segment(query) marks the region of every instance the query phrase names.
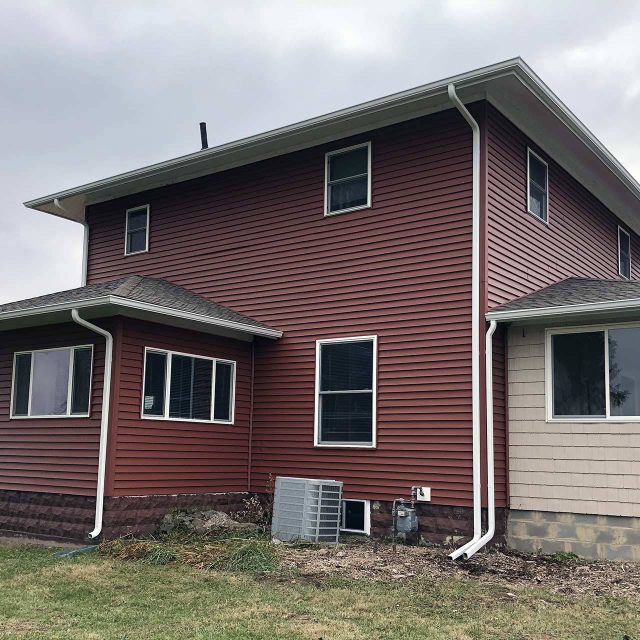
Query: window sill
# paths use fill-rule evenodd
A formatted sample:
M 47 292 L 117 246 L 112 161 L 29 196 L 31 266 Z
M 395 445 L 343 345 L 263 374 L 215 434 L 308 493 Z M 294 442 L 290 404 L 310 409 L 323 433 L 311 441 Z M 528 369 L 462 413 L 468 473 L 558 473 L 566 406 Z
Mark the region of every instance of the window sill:
M 361 449 L 376 449 L 376 443 L 369 444 L 363 443 L 315 443 L 314 446 L 316 448 L 338 448 Z
M 324 217 L 329 217 L 333 216 L 366 209 L 370 209 L 372 204 L 367 204 L 345 209 L 330 212 L 325 210 Z
M 149 249 L 147 249 L 143 250 L 134 252 L 127 253 L 125 250 L 124 256 L 127 257 L 149 253 Z
M 342 533 L 354 534 L 363 535 L 370 535 L 370 533 L 364 530 L 343 529 L 342 528 L 339 530 L 341 534 Z
M 640 422 L 640 417 L 621 417 L 597 418 L 580 417 L 574 418 L 548 418 L 544 421 L 551 424 L 553 423 L 566 424 L 593 424 L 602 423 L 613 424 L 636 423 Z
M 208 420 L 195 419 L 179 418 L 172 418 L 161 416 L 140 415 L 142 420 L 146 420 L 166 422 L 179 422 L 188 423 L 211 424 L 234 426 L 234 421 Z
M 527 213 L 543 224 L 547 227 L 549 227 L 549 220 L 548 222 L 549 215 L 548 210 L 546 219 L 539 216 L 535 213 L 527 209 Z
M 92 416 L 89 414 L 73 414 L 69 415 L 54 415 L 32 416 L 17 416 L 11 415 L 9 420 L 27 420 L 60 419 L 78 419 L 89 418 Z

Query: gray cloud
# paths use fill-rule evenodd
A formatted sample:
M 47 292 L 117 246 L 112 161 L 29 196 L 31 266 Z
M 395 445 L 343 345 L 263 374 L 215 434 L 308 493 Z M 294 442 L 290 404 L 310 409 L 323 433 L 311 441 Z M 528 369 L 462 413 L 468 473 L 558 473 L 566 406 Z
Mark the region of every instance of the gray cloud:
M 636 122 L 640 107 L 640 4 L 632 0 L 610 3 L 580 0 L 521 2 L 510 0 L 460 0 L 420 2 L 382 0 L 282 2 L 138 1 L 29 0 L 5 1 L 0 7 L 0 172 L 3 188 L 0 220 L 0 302 L 75 286 L 80 283 L 81 231 L 79 225 L 27 210 L 20 203 L 27 199 L 198 149 L 198 121 L 208 121 L 210 143 L 219 143 L 363 101 L 521 54 L 547 83 L 633 173 L 640 178 L 640 151 Z

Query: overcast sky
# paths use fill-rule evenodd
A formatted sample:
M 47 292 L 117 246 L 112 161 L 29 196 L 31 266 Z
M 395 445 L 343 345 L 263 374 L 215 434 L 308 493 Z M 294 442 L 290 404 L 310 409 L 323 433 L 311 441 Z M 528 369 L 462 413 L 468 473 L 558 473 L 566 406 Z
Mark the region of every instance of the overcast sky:
M 398 0 L 242 1 L 227 2 L 197 1 L 0 0 L 0 299 L 2 303 L 80 285 L 82 226 L 23 208 L 22 201 L 199 149 L 198 122 L 207 120 L 210 145 L 224 142 L 520 55 L 638 179 L 640 173 L 640 4 L 637 0 L 596 1 L 436 0 L 417 2 Z

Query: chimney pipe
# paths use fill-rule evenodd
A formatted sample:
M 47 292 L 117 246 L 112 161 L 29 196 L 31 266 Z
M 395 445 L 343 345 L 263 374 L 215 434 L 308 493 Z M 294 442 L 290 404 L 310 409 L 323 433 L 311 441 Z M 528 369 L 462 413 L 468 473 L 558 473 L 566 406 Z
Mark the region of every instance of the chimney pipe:
M 201 122 L 200 125 L 200 134 L 201 138 L 202 150 L 207 149 L 208 147 L 207 130 L 206 126 L 206 122 Z

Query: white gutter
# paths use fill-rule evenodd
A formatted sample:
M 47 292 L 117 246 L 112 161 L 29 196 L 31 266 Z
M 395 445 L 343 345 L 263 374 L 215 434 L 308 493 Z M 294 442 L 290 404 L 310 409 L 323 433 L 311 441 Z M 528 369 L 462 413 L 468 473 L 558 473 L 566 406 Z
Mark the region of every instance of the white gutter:
M 472 195 L 472 366 L 472 442 L 474 533 L 470 541 L 450 554 L 449 557 L 454 560 L 462 555 L 480 540 L 482 531 L 481 512 L 481 457 L 480 392 L 480 323 L 482 319 L 480 315 L 480 155 L 480 127 L 457 95 L 454 84 L 450 83 L 447 88 L 449 97 L 471 128 L 473 136 Z
M 79 317 L 78 309 L 72 308 L 71 313 L 73 321 L 82 326 L 101 335 L 105 338 L 105 358 L 104 365 L 100 435 L 98 461 L 98 471 L 96 497 L 95 525 L 93 530 L 87 535 L 93 539 L 99 536 L 102 530 L 103 518 L 105 480 L 109 418 L 109 410 L 111 390 L 111 376 L 113 352 L 113 338 L 111 333 Z
M 488 528 L 486 532 L 477 542 L 467 547 L 464 553 L 464 558 L 468 559 L 493 538 L 495 531 L 495 477 L 494 466 L 493 397 L 493 335 L 497 327 L 497 322 L 492 320 L 486 333 L 485 354 L 485 364 L 486 422 L 487 479 L 487 494 Z
M 136 309 L 144 312 L 177 318 L 182 320 L 235 330 L 246 333 L 276 339 L 282 337 L 283 332 L 278 330 L 246 324 L 239 322 L 210 317 L 201 314 L 184 311 L 162 306 L 129 299 L 118 296 L 107 295 L 95 298 L 87 298 L 75 301 L 9 311 L 0 313 L 0 321 L 64 311 L 68 311 L 75 308 L 87 308 L 105 305 L 120 307 L 127 309 Z

